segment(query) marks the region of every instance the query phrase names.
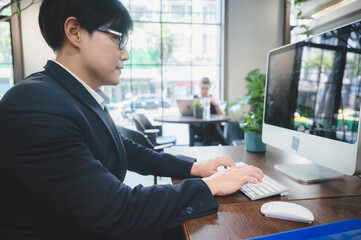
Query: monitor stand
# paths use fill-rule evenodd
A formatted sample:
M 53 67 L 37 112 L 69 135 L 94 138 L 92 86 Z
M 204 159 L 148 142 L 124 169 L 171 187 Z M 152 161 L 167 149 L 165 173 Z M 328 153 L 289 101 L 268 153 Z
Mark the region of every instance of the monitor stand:
M 332 169 L 322 166 L 316 163 L 310 163 L 306 164 L 276 164 L 274 168 L 284 173 L 290 177 L 303 182 L 313 182 L 326 180 L 339 178 L 343 176 L 344 174 L 336 171 Z

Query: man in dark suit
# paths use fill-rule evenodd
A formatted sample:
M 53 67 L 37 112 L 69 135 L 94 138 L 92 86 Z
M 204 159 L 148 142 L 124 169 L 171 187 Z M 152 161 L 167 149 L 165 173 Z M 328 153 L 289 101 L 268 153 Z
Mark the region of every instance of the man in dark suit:
M 159 239 L 162 230 L 175 227 L 186 220 L 217 212 L 218 205 L 212 195 L 225 195 L 235 192 L 245 183 L 263 179 L 262 171 L 254 167 L 234 167 L 234 161 L 229 157 L 220 157 L 200 162 L 188 157 L 154 152 L 118 135 L 116 128 L 106 109 L 99 87 L 103 85 L 115 85 L 119 83 L 119 76 L 124 63 L 129 57 L 126 49 L 127 35 L 132 26 L 132 21 L 128 12 L 118 0 L 44 0 L 40 8 L 39 23 L 41 31 L 48 45 L 56 52 L 56 60 L 47 62 L 44 71 L 33 74 L 7 92 L 0 102 L 0 239 L 7 239 Z M 175 186 L 170 185 L 146 187 L 139 185 L 133 189 L 122 183 L 127 169 L 138 173 L 185 178 L 192 176 L 199 177 L 186 180 Z M 216 172 L 217 166 L 230 166 L 228 171 Z

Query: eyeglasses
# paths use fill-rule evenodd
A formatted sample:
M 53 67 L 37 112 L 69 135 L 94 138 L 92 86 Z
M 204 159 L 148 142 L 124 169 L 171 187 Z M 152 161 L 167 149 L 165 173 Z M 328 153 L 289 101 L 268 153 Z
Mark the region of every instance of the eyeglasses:
M 118 48 L 121 50 L 123 50 L 127 43 L 128 39 L 128 35 L 126 34 L 121 33 L 107 28 L 102 26 L 101 26 L 97 28 L 97 30 L 105 33 L 114 35 L 117 37 L 115 37 L 118 41 Z

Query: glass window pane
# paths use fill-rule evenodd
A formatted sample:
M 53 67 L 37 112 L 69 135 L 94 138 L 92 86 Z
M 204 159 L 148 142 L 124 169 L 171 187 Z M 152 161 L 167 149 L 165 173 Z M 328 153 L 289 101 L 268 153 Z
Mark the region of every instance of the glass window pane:
M 163 28 L 162 32 L 163 40 L 162 42 L 163 46 L 163 60 L 164 64 L 191 64 L 192 48 L 192 40 L 191 42 L 192 34 L 191 25 L 187 24 L 163 24 Z
M 11 15 L 11 6 L 8 7 L 1 12 L 0 15 L 4 16 L 8 16 Z M 10 3 L 10 0 L 0 0 L 0 8 L 1 8 Z
M 191 75 L 192 70 L 191 66 L 172 66 L 164 66 L 163 71 L 165 82 L 165 88 L 167 92 L 167 97 L 171 99 L 174 104 L 176 99 L 192 98 L 194 91 L 194 86 L 192 78 L 192 73 Z
M 195 64 L 219 64 L 221 57 L 221 27 L 217 25 L 192 25 L 192 47 L 193 45 L 192 51 L 192 62 Z
M 158 66 L 160 62 L 160 58 L 161 50 L 160 52 L 161 40 L 161 28 L 159 23 L 144 23 L 136 22 L 134 26 L 134 30 L 131 34 L 130 39 L 130 47 L 128 50 L 130 56 L 130 60 L 126 63 L 127 65 L 132 64 L 140 65 L 141 64 L 154 65 Z
M 222 9 L 221 0 L 199 0 L 197 1 L 192 1 L 192 22 L 195 23 L 206 23 L 219 24 L 221 23 Z
M 290 33 L 290 42 L 292 43 L 304 40 L 308 37 L 305 33 L 300 34 L 300 32 L 304 32 L 308 29 L 307 25 L 308 26 L 312 20 L 310 18 L 304 17 L 299 4 L 303 1 L 297 1 L 300 3 L 296 4 L 295 5 L 296 0 L 291 0 L 289 1 L 290 7 L 290 11 L 289 22 L 291 30 Z
M 13 76 L 13 70 L 12 49 L 11 43 L 10 28 L 10 23 L 8 22 L 0 22 L 0 97 L 12 86 L 13 86 L 14 81 Z
M 148 21 L 159 22 L 160 20 L 160 0 L 128 0 L 128 8 L 130 11 L 133 21 Z
M 162 108 L 167 108 L 171 107 L 171 101 L 165 96 L 165 92 L 162 91 L 162 87 L 161 70 L 159 66 L 146 67 L 136 66 L 136 68 L 132 68 L 132 82 L 133 86 L 132 99 L 131 107 L 127 111 L 136 112 L 140 112 L 144 114 L 151 120 L 156 116 L 162 115 Z
M 132 113 L 136 111 L 141 111 L 156 110 L 164 105 L 167 107 L 172 103 L 168 102 L 164 103 L 160 101 L 162 94 L 160 71 L 159 66 L 145 66 L 133 65 L 130 67 L 126 67 L 120 77 L 120 83 L 116 86 L 111 86 L 103 87 L 104 92 L 109 96 L 111 102 L 110 107 L 111 105 L 110 113 L 117 124 L 119 124 L 123 121 L 129 121 Z
M 190 23 L 191 21 L 192 9 L 192 5 L 190 0 L 163 0 L 162 3 L 162 21 L 165 22 Z

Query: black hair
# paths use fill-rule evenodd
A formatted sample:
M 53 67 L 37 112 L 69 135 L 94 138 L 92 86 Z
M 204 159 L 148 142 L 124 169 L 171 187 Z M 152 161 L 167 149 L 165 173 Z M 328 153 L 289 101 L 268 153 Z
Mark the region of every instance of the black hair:
M 205 84 L 210 85 L 210 79 L 207 77 L 203 77 L 201 80 L 201 84 Z
M 67 18 L 71 17 L 75 17 L 81 26 L 91 34 L 100 26 L 105 26 L 113 30 L 126 34 L 133 28 L 133 22 L 128 11 L 119 0 L 43 0 L 42 5 L 41 3 L 38 20 L 41 32 L 48 45 L 55 51 L 63 46 L 65 37 L 64 24 Z

